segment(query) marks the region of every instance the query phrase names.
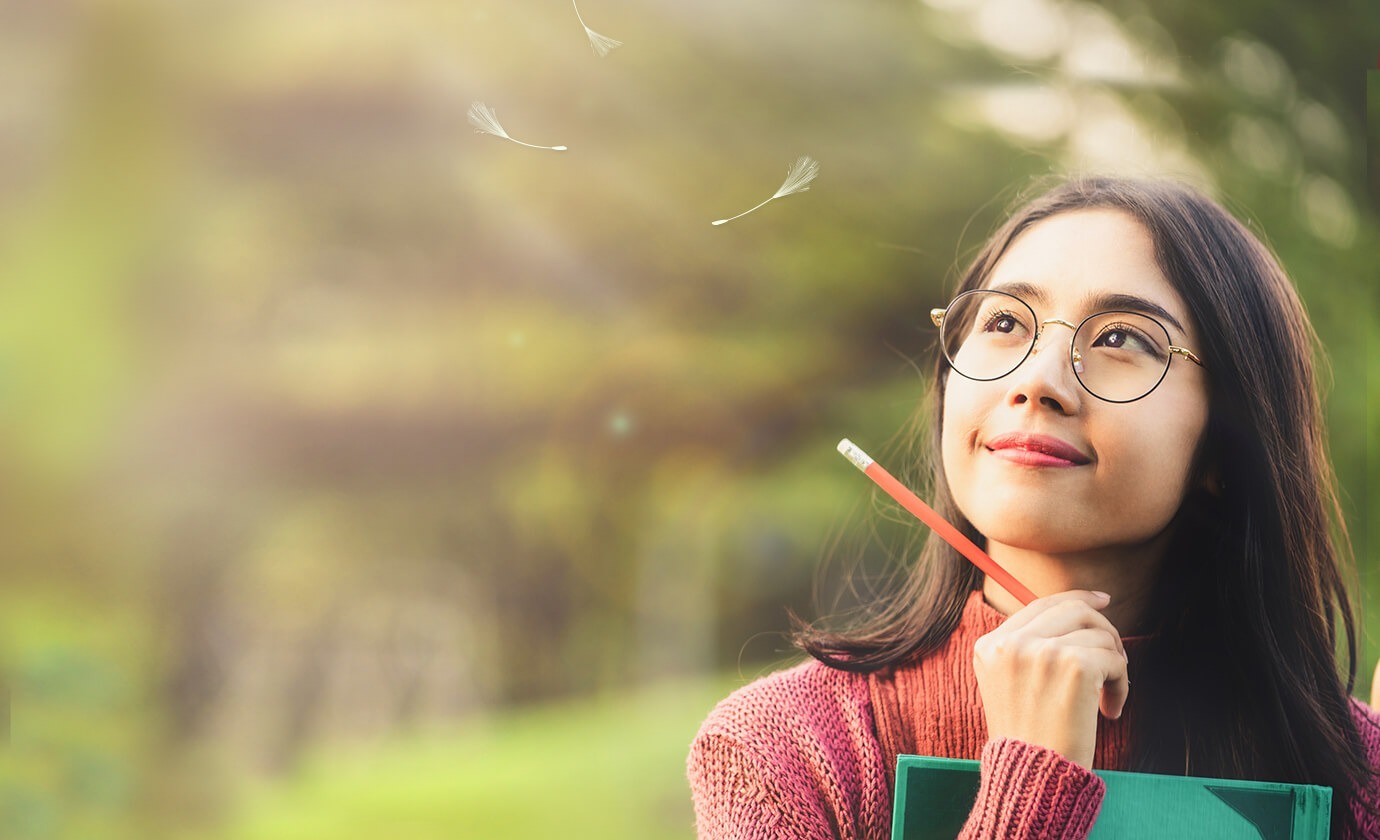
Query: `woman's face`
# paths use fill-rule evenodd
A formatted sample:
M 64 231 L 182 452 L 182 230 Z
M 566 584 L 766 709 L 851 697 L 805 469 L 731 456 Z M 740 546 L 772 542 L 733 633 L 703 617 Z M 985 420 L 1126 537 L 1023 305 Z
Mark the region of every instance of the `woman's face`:
M 941 451 L 946 478 L 960 511 L 991 542 L 1051 555 L 1139 546 L 1161 533 L 1174 517 L 1193 479 L 1194 456 L 1208 421 L 1207 379 L 1202 367 L 1177 356 L 1157 388 L 1136 402 L 1108 403 L 1087 392 L 1075 376 L 1068 349 L 1074 332 L 1064 325 L 1047 324 L 1031 354 L 1012 373 L 993 381 L 973 381 L 950 371 L 945 388 Z M 986 288 L 1013 290 L 1032 307 L 1039 321 L 1056 318 L 1078 325 L 1089 314 L 1109 309 L 1128 309 L 1123 296 L 1134 296 L 1169 313 L 1179 326 L 1159 316 L 1175 345 L 1197 351 L 1201 345 L 1185 304 L 1157 266 L 1149 233 L 1129 215 L 1112 209 L 1069 211 L 1041 221 L 1020 234 L 993 269 Z M 1104 298 L 1121 295 L 1123 302 L 1109 307 Z

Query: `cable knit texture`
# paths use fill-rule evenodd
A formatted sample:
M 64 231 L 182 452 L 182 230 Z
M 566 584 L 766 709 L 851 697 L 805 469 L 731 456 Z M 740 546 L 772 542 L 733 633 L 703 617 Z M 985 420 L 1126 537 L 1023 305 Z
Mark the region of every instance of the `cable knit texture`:
M 959 626 L 945 645 L 918 663 L 884 673 L 856 674 L 833 669 L 812 660 L 763 678 L 733 693 L 712 711 L 692 745 L 687 766 L 700 837 L 718 840 L 768 838 L 869 840 L 889 837 L 896 755 L 913 754 L 981 760 L 979 793 L 960 839 L 997 838 L 1086 838 L 1099 811 L 1106 785 L 1095 774 L 1047 749 L 1011 739 L 989 739 L 971 658 L 974 642 L 1006 620 L 974 591 L 966 606 Z M 1118 721 L 1100 720 L 1093 766 L 1099 769 L 1127 769 L 1135 691 Z M 1380 716 L 1356 700 L 1354 711 L 1373 766 L 1380 762 Z M 1380 821 L 1363 822 L 1362 837 L 1380 837 Z M 1134 669 L 1137 639 L 1124 640 Z M 1366 795 L 1380 806 L 1380 791 L 1374 782 Z

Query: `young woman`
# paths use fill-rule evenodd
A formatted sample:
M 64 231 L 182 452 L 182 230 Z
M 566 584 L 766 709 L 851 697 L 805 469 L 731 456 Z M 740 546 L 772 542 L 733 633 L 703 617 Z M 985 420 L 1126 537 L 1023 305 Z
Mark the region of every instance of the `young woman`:
M 889 835 L 897 754 L 981 759 L 981 786 L 962 837 L 1083 838 L 1098 815 L 1104 787 L 1091 768 L 1319 784 L 1333 788 L 1333 837 L 1380 837 L 1380 716 L 1354 698 L 1355 628 L 1345 586 L 1345 539 L 1324 444 L 1312 358 L 1316 340 L 1291 283 L 1266 247 L 1216 203 L 1176 182 L 1092 178 L 1067 181 L 1019 210 L 982 247 L 949 306 L 931 315 L 940 328 L 931 441 L 932 505 L 1041 598 L 1025 607 L 938 539 L 930 539 L 903 585 L 847 633 L 801 626 L 796 641 L 813 659 L 736 691 L 711 713 L 692 745 L 688 767 L 701 838 L 875 838 Z M 1335 655 L 1340 620 L 1350 655 L 1340 670 Z

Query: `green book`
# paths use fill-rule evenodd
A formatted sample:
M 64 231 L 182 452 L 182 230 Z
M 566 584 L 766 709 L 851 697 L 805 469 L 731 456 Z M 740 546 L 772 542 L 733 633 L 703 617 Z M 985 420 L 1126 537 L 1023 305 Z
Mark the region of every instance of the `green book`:
M 1090 840 L 1137 840 L 1157 838 L 1191 840 L 1326 840 L 1329 832 L 1332 790 L 1321 786 L 1214 779 L 1112 771 L 1094 771 L 1105 781 L 1106 791 L 1098 817 L 1089 836 Z M 954 840 L 968 817 L 979 787 L 979 761 L 903 755 L 898 756 L 892 840 Z

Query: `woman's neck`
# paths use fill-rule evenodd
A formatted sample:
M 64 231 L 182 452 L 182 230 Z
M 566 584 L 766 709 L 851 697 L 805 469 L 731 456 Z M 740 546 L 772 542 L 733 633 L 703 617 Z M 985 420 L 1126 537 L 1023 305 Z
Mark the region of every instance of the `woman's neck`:
M 1137 635 L 1145 631 L 1145 614 L 1163 553 L 1165 540 L 1157 539 L 1140 546 L 1071 554 L 1053 555 L 1021 549 L 989 541 L 988 552 L 993 559 L 1039 597 L 1073 589 L 1095 590 L 1108 593 L 1111 597 L 1108 607 L 1102 611 L 1123 636 Z M 1020 602 L 989 576 L 983 585 L 984 599 L 999 612 L 1009 615 L 1022 608 Z

